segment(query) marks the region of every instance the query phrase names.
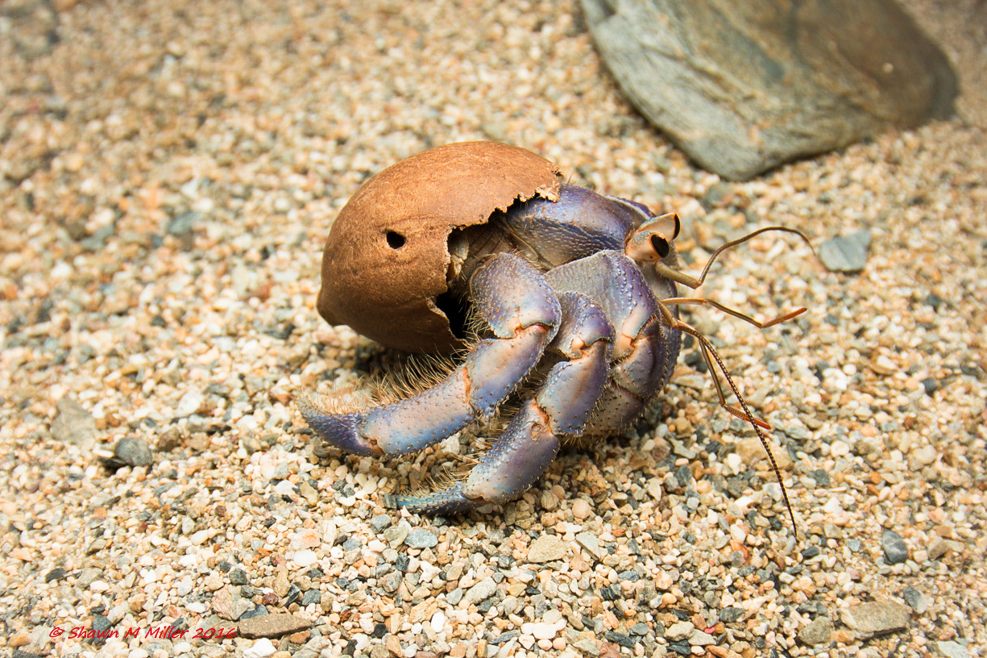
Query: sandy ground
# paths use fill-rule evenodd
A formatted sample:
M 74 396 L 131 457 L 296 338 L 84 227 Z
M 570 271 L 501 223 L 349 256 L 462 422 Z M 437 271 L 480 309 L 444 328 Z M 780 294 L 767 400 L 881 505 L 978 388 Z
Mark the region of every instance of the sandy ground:
M 599 60 L 574 3 L 342 3 L 57 2 L 38 10 L 60 39 L 22 43 L 12 37 L 19 18 L 0 17 L 0 620 L 0 645 L 13 655 L 480 656 L 538 655 L 859 656 L 987 655 L 987 582 L 984 491 L 987 198 L 983 1 L 907 3 L 954 61 L 964 88 L 959 117 L 794 164 L 750 183 L 728 184 L 694 167 L 624 103 Z M 295 407 L 295 398 L 355 384 L 378 359 L 369 341 L 321 322 L 314 308 L 322 243 L 339 208 L 369 174 L 428 146 L 481 137 L 513 142 L 556 160 L 575 183 L 679 212 L 686 222 L 683 249 L 692 264 L 723 239 L 769 222 L 801 227 L 817 242 L 863 228 L 872 236 L 867 267 L 860 275 L 829 273 L 795 242 L 771 236 L 727 254 L 703 291 L 763 318 L 805 304 L 808 315 L 764 332 L 708 311 L 690 312 L 690 319 L 713 338 L 757 411 L 770 419 L 800 529 L 795 542 L 770 471 L 750 431 L 721 410 L 694 348 L 685 351 L 673 382 L 637 427 L 603 445 L 565 452 L 535 487 L 504 509 L 449 522 L 386 509 L 385 495 L 408 490 L 476 451 L 470 433 L 416 458 L 384 461 L 319 453 Z M 236 638 L 193 639 L 197 629 L 236 629 Z M 111 469 L 103 460 L 115 450 L 128 465 Z

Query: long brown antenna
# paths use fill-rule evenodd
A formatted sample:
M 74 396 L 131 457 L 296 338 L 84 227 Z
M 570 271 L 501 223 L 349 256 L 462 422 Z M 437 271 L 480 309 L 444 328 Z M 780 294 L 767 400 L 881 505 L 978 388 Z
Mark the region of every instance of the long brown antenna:
M 694 289 L 699 287 L 703 284 L 710 269 L 717 257 L 727 250 L 743 243 L 765 232 L 775 231 L 791 233 L 800 237 L 809 247 L 812 251 L 813 255 L 817 255 L 815 250 L 808 236 L 800 230 L 783 226 L 768 226 L 754 231 L 742 237 L 725 243 L 713 251 L 698 277 L 693 276 L 660 262 L 655 263 L 656 272 L 661 276 L 672 280 Z

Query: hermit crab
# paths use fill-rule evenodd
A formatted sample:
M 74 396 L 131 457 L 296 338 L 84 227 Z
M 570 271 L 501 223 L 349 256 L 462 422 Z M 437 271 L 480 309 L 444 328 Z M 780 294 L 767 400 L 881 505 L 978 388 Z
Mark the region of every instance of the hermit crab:
M 405 454 L 442 441 L 473 422 L 489 419 L 510 399 L 514 410 L 500 436 L 465 477 L 440 490 L 393 498 L 398 506 L 421 513 L 450 514 L 516 498 L 544 472 L 564 442 L 575 437 L 605 437 L 622 431 L 669 381 L 684 333 L 695 337 L 724 409 L 752 425 L 776 467 L 761 429 L 770 427 L 752 414 L 709 339 L 678 317 L 678 305 L 704 304 L 763 328 L 793 318 L 806 310 L 801 308 L 763 323 L 706 297 L 678 297 L 677 284 L 699 288 L 719 253 L 766 231 L 788 231 L 808 240 L 798 230 L 774 226 L 760 229 L 715 250 L 697 278 L 682 272 L 674 245 L 681 223 L 675 214 L 654 215 L 645 205 L 563 183 L 554 164 L 527 150 L 493 142 L 464 142 L 431 149 L 389 167 L 365 183 L 341 211 L 325 244 L 318 310 L 330 324 L 344 324 L 386 346 L 408 351 L 462 355 L 443 375 L 412 395 L 366 408 L 349 408 L 337 400 L 301 405 L 306 422 L 328 444 L 357 455 Z M 729 405 L 721 376 L 740 405 Z

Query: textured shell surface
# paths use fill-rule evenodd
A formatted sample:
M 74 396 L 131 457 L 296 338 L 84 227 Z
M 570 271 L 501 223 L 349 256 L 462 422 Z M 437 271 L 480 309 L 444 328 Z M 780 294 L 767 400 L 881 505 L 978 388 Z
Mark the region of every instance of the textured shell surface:
M 558 169 L 553 163 L 523 148 L 492 142 L 461 142 L 433 148 L 396 163 L 368 180 L 350 199 L 333 224 L 323 252 L 322 283 L 317 310 L 330 324 L 343 324 L 388 347 L 417 352 L 446 352 L 458 344 L 445 313 L 436 304 L 437 297 L 448 290 L 450 265 L 449 238 L 454 230 L 486 224 L 494 213 L 537 196 L 551 200 L 557 199 L 561 183 Z

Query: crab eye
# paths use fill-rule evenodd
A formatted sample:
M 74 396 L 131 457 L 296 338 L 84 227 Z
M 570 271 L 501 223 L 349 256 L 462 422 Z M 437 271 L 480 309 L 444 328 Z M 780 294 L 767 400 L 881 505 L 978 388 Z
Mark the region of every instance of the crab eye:
M 662 237 L 653 234 L 650 238 L 651 245 L 657 254 L 662 258 L 668 256 L 670 249 L 668 241 Z
M 406 239 L 403 235 L 395 231 L 388 230 L 385 235 L 388 246 L 396 250 L 404 246 Z

